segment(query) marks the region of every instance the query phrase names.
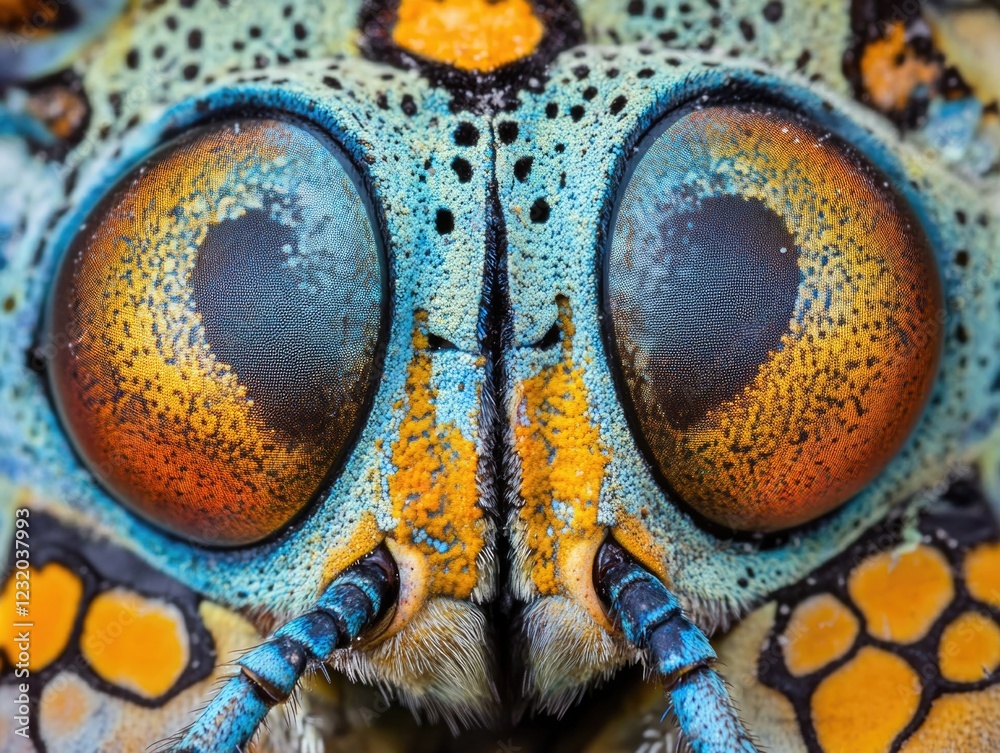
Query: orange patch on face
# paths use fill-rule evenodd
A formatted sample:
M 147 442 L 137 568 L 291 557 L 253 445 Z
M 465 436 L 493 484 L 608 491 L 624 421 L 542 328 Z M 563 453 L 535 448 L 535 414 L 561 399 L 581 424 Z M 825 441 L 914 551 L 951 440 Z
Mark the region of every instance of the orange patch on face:
M 793 613 L 783 636 L 783 645 L 786 664 L 791 675 L 800 676 L 811 674 L 845 655 L 851 648 L 859 631 L 858 619 L 840 601 L 830 594 L 822 594 L 812 597 L 798 605 Z
M 986 679 L 1000 664 L 1000 628 L 989 616 L 974 612 L 967 612 L 954 620 L 944 631 L 939 647 L 939 663 L 942 676 L 946 679 L 955 682 L 971 683 Z
M 1000 725 L 996 724 L 1000 716 L 1000 686 L 994 686 L 983 691 L 941 696 L 935 700 L 923 724 L 902 746 L 900 753 L 978 753 L 1000 750 Z
M 996 608 L 1000 608 L 1000 543 L 988 543 L 979 546 L 968 553 L 966 557 L 964 572 L 967 587 L 972 596 L 982 602 Z
M 27 581 L 19 580 L 16 574 L 9 579 L 0 598 L 0 615 L 16 615 L 16 601 L 23 600 L 23 592 L 19 598 L 17 590 L 19 585 L 26 585 L 29 592 L 29 612 L 23 621 L 33 623 L 34 627 L 30 629 L 30 646 L 28 667 L 30 671 L 39 671 L 47 666 L 62 654 L 71 636 L 83 593 L 83 583 L 77 575 L 61 564 L 51 563 L 39 568 L 30 567 L 27 571 L 29 577 Z M 0 644 L 10 664 L 18 663 L 20 650 L 15 637 L 23 628 L 15 628 L 12 619 L 6 619 L 0 625 Z
M 880 639 L 901 643 L 912 643 L 923 637 L 954 597 L 954 586 L 948 562 L 937 550 L 927 546 L 920 546 L 913 551 L 901 554 L 887 553 L 875 555 L 859 565 L 850 575 L 849 594 L 866 619 L 868 633 Z
M 917 87 L 923 85 L 933 85 L 943 73 L 939 65 L 921 60 L 907 42 L 905 36 L 905 26 L 901 23 L 891 24 L 883 38 L 873 42 L 866 47 L 860 61 L 862 84 L 874 105 L 882 111 L 903 110 Z
M 84 620 L 81 642 L 81 653 L 99 677 L 148 699 L 156 698 L 167 692 L 176 682 L 188 664 L 189 656 L 188 636 L 183 616 L 175 605 L 148 599 L 120 588 L 102 593 L 93 600 Z
M 532 54 L 543 36 L 544 28 L 527 0 L 401 0 L 393 36 L 394 42 L 402 48 L 436 62 L 448 64 L 464 70 L 491 71 Z
M 83 127 L 89 113 L 88 106 L 82 95 L 65 86 L 52 86 L 35 92 L 27 101 L 27 109 L 34 117 L 43 122 L 52 134 L 60 139 L 69 139 Z
M 565 591 L 570 572 L 576 572 L 580 563 L 574 555 L 581 550 L 596 550 L 605 535 L 605 528 L 598 523 L 598 503 L 608 458 L 597 427 L 590 419 L 588 396 L 581 368 L 573 362 L 572 339 L 575 331 L 569 301 L 559 297 L 559 320 L 563 334 L 561 361 L 516 385 L 516 416 L 513 422 L 515 447 L 521 466 L 521 494 L 524 501 L 519 513 L 530 555 L 530 571 L 533 582 L 542 595 L 553 595 Z M 592 558 L 587 565 L 588 579 Z
M 921 688 L 917 674 L 903 659 L 879 649 L 867 647 L 860 650 L 855 658 L 825 679 L 816 690 L 811 701 L 812 716 L 818 740 L 823 750 L 829 753 L 884 753 L 911 720 L 919 704 Z
M 392 461 L 397 469 L 388 480 L 394 515 L 398 522 L 394 536 L 399 542 L 417 549 L 427 558 L 430 582 L 429 593 L 463 599 L 470 596 L 478 581 L 477 557 L 483 546 L 485 526 L 484 513 L 478 505 L 477 471 L 478 455 L 474 442 L 463 435 L 459 428 L 450 423 L 438 423 L 435 390 L 432 384 L 432 367 L 426 328 L 426 312 L 418 312 L 412 339 L 414 355 L 409 367 L 406 385 L 407 404 L 397 440 L 391 445 Z
M 13 32 L 28 26 L 34 35 L 46 36 L 52 32 L 51 25 L 58 19 L 59 7 L 54 3 L 43 0 L 0 0 L 0 29 Z

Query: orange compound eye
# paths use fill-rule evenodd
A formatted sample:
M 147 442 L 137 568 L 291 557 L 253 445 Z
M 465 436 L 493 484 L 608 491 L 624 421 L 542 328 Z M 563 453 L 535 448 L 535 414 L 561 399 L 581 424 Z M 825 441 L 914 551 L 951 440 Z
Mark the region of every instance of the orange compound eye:
M 790 112 L 737 105 L 690 110 L 656 128 L 643 144 L 620 195 L 606 258 L 603 284 L 611 356 L 637 437 L 668 488 L 703 518 L 740 531 L 770 532 L 805 523 L 841 505 L 871 482 L 902 446 L 918 419 L 932 389 L 941 347 L 942 294 L 929 243 L 909 207 L 890 190 L 888 180 L 847 145 Z
M 197 128 L 166 145 L 118 182 L 77 232 L 58 273 L 49 320 L 52 342 L 68 342 L 53 357 L 50 370 L 55 402 L 79 453 L 105 487 L 128 507 L 171 532 L 200 543 L 233 546 L 255 542 L 275 532 L 309 503 L 346 451 L 363 415 L 376 375 L 387 288 L 386 262 L 374 223 L 350 162 L 327 137 L 289 121 L 245 118 Z

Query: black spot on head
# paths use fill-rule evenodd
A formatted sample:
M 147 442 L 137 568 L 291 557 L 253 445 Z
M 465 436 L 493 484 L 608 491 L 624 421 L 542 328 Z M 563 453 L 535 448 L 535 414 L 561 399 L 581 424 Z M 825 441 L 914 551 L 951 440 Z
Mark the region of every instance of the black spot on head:
M 663 20 L 665 17 L 665 8 L 662 6 L 657 6 L 653 8 L 652 17 L 657 20 Z
M 533 157 L 529 156 L 525 156 L 518 159 L 515 163 L 513 170 L 515 176 L 518 181 L 523 183 L 526 181 L 530 174 L 533 162 Z
M 251 26 L 248 31 L 250 38 L 260 38 L 262 35 L 262 29 L 258 26 Z
M 404 114 L 412 117 L 417 113 L 418 108 L 411 94 L 404 94 L 401 99 L 400 107 Z
M 451 167 L 458 177 L 460 183 L 466 183 L 470 182 L 473 174 L 473 169 L 470 163 L 466 160 L 457 156 L 451 163 Z
M 336 77 L 330 76 L 325 76 L 323 79 L 323 83 L 328 87 L 337 90 L 342 89 L 342 85 L 340 81 Z
M 555 151 L 558 153 L 563 153 L 565 150 L 565 144 L 561 143 L 557 143 L 555 147 Z
M 810 61 L 812 56 L 810 50 L 804 50 L 798 57 L 796 60 L 796 69 L 800 71 L 806 68 Z
M 454 228 L 454 215 L 449 209 L 437 209 L 435 224 L 437 232 L 442 235 L 451 233 Z
M 963 324 L 959 324 L 956 328 L 955 333 L 957 341 L 961 344 L 966 344 L 968 341 L 968 334 Z
M 529 216 L 532 222 L 537 223 L 545 223 L 549 219 L 550 213 L 550 208 L 547 202 L 544 198 L 538 198 L 532 205 L 529 212 Z
M 770 0 L 764 7 L 762 11 L 763 18 L 771 23 L 776 23 L 780 21 L 783 16 L 784 9 L 781 0 Z
M 551 119 L 557 117 L 559 110 L 558 104 L 554 102 L 550 102 L 546 105 L 545 112 L 547 117 Z
M 154 59 L 162 59 L 166 52 L 165 47 L 161 44 L 159 44 L 154 47 L 152 52 Z
M 589 67 L 585 65 L 580 65 L 573 68 L 572 72 L 578 80 L 583 80 L 589 76 Z
M 957 210 L 955 213 L 956 221 L 961 225 L 965 225 L 967 222 L 967 216 L 965 212 L 961 210 Z
M 188 47 L 192 50 L 197 50 L 202 47 L 203 39 L 203 33 L 198 29 L 192 29 L 188 35 L 187 41 Z
M 676 41 L 678 37 L 678 33 L 673 29 L 661 32 L 656 36 L 665 44 L 670 44 Z
M 508 145 L 513 143 L 518 138 L 519 132 L 519 127 L 517 123 L 512 121 L 503 121 L 498 124 L 497 133 L 501 142 Z
M 308 35 L 308 31 L 304 25 L 300 22 L 296 22 L 293 28 L 293 33 L 297 41 L 302 41 L 306 39 Z
M 643 68 L 636 73 L 637 77 L 641 79 L 650 78 L 655 75 L 655 71 L 650 68 Z
M 379 91 L 376 95 L 375 100 L 378 107 L 383 110 L 388 110 L 389 108 L 388 100 L 385 92 Z
M 198 0 L 180 0 L 180 6 L 186 8 L 193 8 L 196 4 Z
M 574 122 L 579 122 L 583 117 L 585 113 L 585 108 L 581 105 L 575 105 L 570 108 L 570 116 Z
M 182 73 L 184 79 L 189 81 L 194 79 L 197 77 L 199 70 L 199 66 L 195 64 L 189 64 L 184 67 Z
M 642 16 L 645 11 L 645 6 L 643 0 L 630 0 L 626 9 L 628 14 L 632 16 Z
M 968 265 L 969 259 L 969 253 L 965 250 L 959 250 L 955 255 L 955 263 L 959 266 L 964 267 Z
M 479 131 L 473 124 L 466 122 L 462 122 L 456 128 L 454 132 L 454 140 L 456 145 L 469 147 L 474 146 L 478 143 L 479 135 Z
M 756 36 L 753 24 L 748 20 L 744 18 L 739 21 L 739 27 L 744 39 L 748 42 L 753 42 Z
M 582 95 L 585 100 L 592 100 L 596 97 L 598 93 L 598 89 L 593 86 L 589 86 L 583 91 Z
M 609 111 L 611 114 L 616 115 L 622 111 L 627 103 L 627 98 L 623 95 L 619 95 L 610 103 Z
M 178 27 L 178 22 L 176 16 L 170 15 L 164 19 L 164 23 L 167 29 L 171 31 L 176 31 Z

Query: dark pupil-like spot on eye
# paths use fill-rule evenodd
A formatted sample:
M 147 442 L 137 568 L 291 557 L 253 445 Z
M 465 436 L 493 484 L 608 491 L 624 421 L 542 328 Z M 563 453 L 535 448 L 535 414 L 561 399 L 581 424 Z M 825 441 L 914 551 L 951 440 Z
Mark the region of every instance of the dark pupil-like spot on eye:
M 339 372 L 335 359 L 343 344 L 343 324 L 337 321 L 336 309 L 329 307 L 317 291 L 310 294 L 308 282 L 297 273 L 291 257 L 297 249 L 295 231 L 270 217 L 265 210 L 255 209 L 236 219 L 226 220 L 209 228 L 199 249 L 191 280 L 196 309 L 200 313 L 208 344 L 217 357 L 231 367 L 270 426 L 298 439 L 322 431 L 325 423 L 338 406 L 327 385 L 337 385 Z
M 703 199 L 696 210 L 667 213 L 658 230 L 661 241 L 656 259 L 650 260 L 651 284 L 661 294 L 643 299 L 643 310 L 636 313 L 643 319 L 652 355 L 646 378 L 668 420 L 681 430 L 701 420 L 709 410 L 739 394 L 754 378 L 769 353 L 779 348 L 791 318 L 799 287 L 798 249 L 783 220 L 758 200 L 726 195 Z

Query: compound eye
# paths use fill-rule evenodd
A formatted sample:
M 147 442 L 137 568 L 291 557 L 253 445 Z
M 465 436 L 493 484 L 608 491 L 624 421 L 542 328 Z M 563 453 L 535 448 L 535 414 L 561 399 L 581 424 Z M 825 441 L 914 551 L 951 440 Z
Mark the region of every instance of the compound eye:
M 379 237 L 352 166 L 336 145 L 309 128 L 281 120 L 245 118 L 197 128 L 164 146 L 117 183 L 78 231 L 63 260 L 52 297 L 48 337 L 59 347 L 50 365 L 52 391 L 65 426 L 84 461 L 121 503 L 171 532 L 200 543 L 233 546 L 256 542 L 279 529 L 308 504 L 345 453 L 361 421 L 375 380 L 387 289 L 386 264 Z
M 611 357 L 635 434 L 666 487 L 704 518 L 737 530 L 769 532 L 802 524 L 838 507 L 870 483 L 903 445 L 923 410 L 933 384 L 941 347 L 942 295 L 929 243 L 911 210 L 876 169 L 843 142 L 789 111 L 734 104 L 690 110 L 657 127 L 641 146 L 618 202 L 603 278 Z

